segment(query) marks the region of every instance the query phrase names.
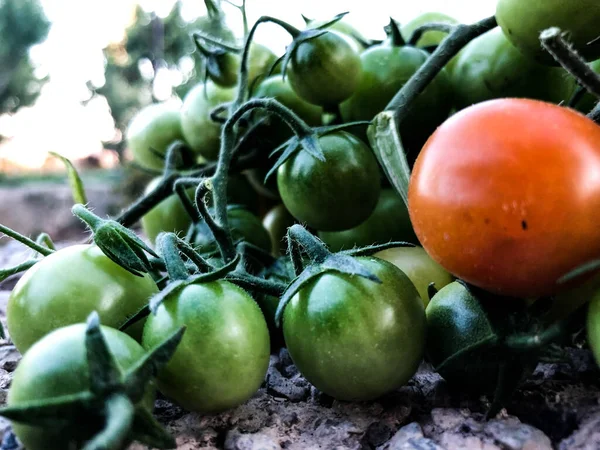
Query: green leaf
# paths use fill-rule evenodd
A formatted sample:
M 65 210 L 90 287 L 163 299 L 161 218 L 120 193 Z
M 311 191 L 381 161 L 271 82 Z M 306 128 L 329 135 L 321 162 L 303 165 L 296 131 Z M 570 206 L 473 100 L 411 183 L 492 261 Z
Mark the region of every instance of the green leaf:
M 408 206 L 408 189 L 410 177 L 410 170 L 395 119 L 393 112 L 385 111 L 378 114 L 373 120 L 367 131 L 368 138 L 376 156 L 384 170 L 386 176 L 392 185 L 400 195 Z
M 55 152 L 48 152 L 53 156 L 59 158 L 64 164 L 67 170 L 67 173 L 73 197 L 74 203 L 87 204 L 87 199 L 84 186 L 82 181 L 77 171 L 69 159 Z

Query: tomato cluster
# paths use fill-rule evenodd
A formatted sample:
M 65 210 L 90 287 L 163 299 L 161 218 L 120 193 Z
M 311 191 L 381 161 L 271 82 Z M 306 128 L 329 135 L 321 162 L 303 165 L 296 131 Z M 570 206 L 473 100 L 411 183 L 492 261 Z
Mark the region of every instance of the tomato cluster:
M 578 307 L 593 298 L 587 322 L 590 343 L 600 362 L 600 302 L 597 295 L 600 240 L 596 211 L 600 211 L 600 126 L 584 114 L 598 101 L 592 94 L 578 95 L 578 81 L 540 50 L 538 31 L 555 25 L 566 31 L 587 58 L 600 57 L 594 36 L 600 35 L 598 2 L 588 2 L 585 16 L 553 3 L 498 0 L 497 27 L 488 27 L 451 58 L 443 51 L 431 53 L 465 31 L 453 18 L 435 13 L 424 14 L 400 28 L 392 19 L 385 41 L 371 41 L 342 19 L 308 21 L 303 31 L 272 18 L 261 18 L 248 34 L 241 54 L 215 39 L 200 48 L 207 61 L 207 76 L 186 94 L 180 108 L 165 104 L 148 106 L 131 121 L 126 138 L 136 164 L 163 174 L 150 182 L 142 198 L 115 220 L 103 220 L 79 208 L 73 210 L 93 230 L 95 243 L 51 251 L 22 277 L 11 294 L 7 312 L 10 337 L 24 357 L 13 384 L 8 404 L 24 404 L 32 399 L 31 374 L 51 380 L 64 376 L 73 382 L 39 391 L 40 400 L 88 390 L 82 379 L 93 360 L 84 361 L 82 323 L 95 310 L 120 370 L 127 370 L 137 358 L 169 341 L 183 326 L 185 333 L 157 373 L 157 389 L 188 410 L 211 413 L 235 407 L 252 397 L 265 380 L 270 352 L 285 346 L 302 375 L 320 391 L 343 401 L 373 400 L 407 383 L 425 356 L 450 384 L 483 392 L 505 392 L 529 374 L 544 346 L 571 332 Z M 252 40 L 256 27 L 267 20 L 283 26 L 293 39 L 281 59 Z M 14 429 L 30 449 L 42 448 L 49 435 L 21 423 Z M 58 345 L 69 354 L 61 368 L 42 364 Z M 148 245 L 126 227 L 140 219 Z M 150 392 L 135 397 L 140 405 L 151 400 Z M 496 396 L 492 410 L 505 399 Z M 395 106 L 396 117 L 383 111 Z

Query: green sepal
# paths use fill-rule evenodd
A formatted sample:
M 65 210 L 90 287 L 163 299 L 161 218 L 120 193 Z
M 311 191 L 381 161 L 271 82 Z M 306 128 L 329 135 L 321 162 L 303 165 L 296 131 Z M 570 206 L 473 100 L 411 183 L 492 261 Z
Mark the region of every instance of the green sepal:
M 89 441 L 85 445 L 82 450 L 105 450 L 109 449 L 120 450 L 124 450 L 129 446 L 130 442 L 129 437 L 132 426 L 134 420 L 135 410 L 134 406 L 127 396 L 120 394 L 115 394 L 106 399 L 104 413 L 106 420 L 104 428 Z
M 339 253 L 347 254 L 355 257 L 360 256 L 370 256 L 380 251 L 400 247 L 416 247 L 416 245 L 412 243 L 403 241 L 389 241 L 391 242 L 374 245 L 363 247 L 359 247 L 347 250 L 343 250 Z
M 133 429 L 131 433 L 131 439 L 155 449 L 175 449 L 177 445 L 175 438 L 153 417 L 151 413 L 144 409 L 139 409 L 134 418 Z
M 100 321 L 97 312 L 92 312 L 88 318 L 85 339 L 85 344 L 89 371 L 90 391 L 96 395 L 102 395 L 115 390 L 122 382 L 121 372 L 117 366 L 114 357 L 110 351 L 100 328 Z

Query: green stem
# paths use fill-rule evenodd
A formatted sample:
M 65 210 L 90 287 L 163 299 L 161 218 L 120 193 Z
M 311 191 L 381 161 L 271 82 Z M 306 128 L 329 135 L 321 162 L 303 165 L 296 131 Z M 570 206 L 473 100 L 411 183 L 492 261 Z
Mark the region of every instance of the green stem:
M 83 447 L 83 450 L 91 450 L 126 449 L 128 442 L 128 436 L 131 430 L 135 413 L 135 409 L 133 405 L 126 395 L 120 394 L 115 394 L 107 399 L 105 405 L 105 411 L 106 421 L 104 429 Z
M 263 278 L 257 277 L 247 273 L 234 272 L 226 276 L 226 279 L 247 290 L 252 291 L 259 291 L 268 295 L 280 297 L 283 293 L 287 286 L 283 283 L 267 280 Z
M 5 226 L 0 224 L 0 232 L 23 244 L 44 256 L 48 256 L 54 252 L 52 249 L 41 245 L 29 238 Z
M 544 47 L 562 67 L 570 73 L 583 86 L 600 100 L 600 76 L 591 67 L 576 51 L 572 46 L 563 39 L 561 30 L 556 27 L 552 27 L 541 32 L 540 37 L 540 41 Z
M 497 23 L 495 17 L 493 16 L 471 25 L 457 25 L 452 33 L 445 39 L 441 43 L 434 52 L 428 59 L 400 90 L 396 94 L 386 107 L 385 110 L 394 110 L 396 120 L 399 124 L 408 116 L 417 98 L 426 88 L 450 60 L 469 42 L 484 33 L 496 27 Z
M 426 31 L 439 31 L 451 34 L 456 26 L 448 23 L 440 22 L 432 22 L 430 23 L 424 24 L 415 29 L 408 41 L 408 45 L 416 46 L 418 42 Z
M 563 321 L 559 321 L 548 327 L 540 333 L 531 335 L 515 335 L 506 337 L 504 344 L 512 350 L 523 352 L 527 352 L 540 349 L 555 341 L 564 333 L 567 322 Z
M 29 269 L 35 265 L 39 261 L 35 259 L 30 259 L 13 267 L 4 269 L 0 269 L 0 283 L 12 276 L 25 271 Z
M 180 255 L 180 252 L 178 246 L 178 237 L 173 233 L 161 234 L 157 245 L 165 262 L 170 281 L 184 280 L 188 278 L 189 274 L 186 266 Z
M 202 182 L 202 179 L 194 178 L 189 178 L 181 178 L 176 181 L 174 185 L 174 189 L 176 193 L 179 197 L 183 205 L 185 210 L 195 225 L 200 221 L 200 216 L 198 213 L 198 211 L 188 196 L 186 188 L 192 186 L 196 186 Z
M 51 250 L 55 251 L 56 249 L 55 245 L 51 238 L 47 233 L 43 232 L 43 233 L 39 234 L 35 242 L 40 245 L 43 245 Z
M 299 246 L 303 248 L 309 257 L 313 262 L 320 263 L 330 256 L 331 252 L 327 249 L 326 245 L 302 226 L 294 223 L 288 230 L 288 239 L 295 241 Z M 294 267 L 296 268 L 295 262 Z
M 182 156 L 182 149 L 185 144 L 181 141 L 175 141 L 168 147 L 166 152 L 164 174 L 165 176 L 175 171 L 181 164 L 183 159 Z
M 304 269 L 301 250 L 297 241 L 295 240 L 290 232 L 289 227 L 286 235 L 288 246 L 288 253 L 290 257 L 294 271 L 295 276 L 299 276 Z

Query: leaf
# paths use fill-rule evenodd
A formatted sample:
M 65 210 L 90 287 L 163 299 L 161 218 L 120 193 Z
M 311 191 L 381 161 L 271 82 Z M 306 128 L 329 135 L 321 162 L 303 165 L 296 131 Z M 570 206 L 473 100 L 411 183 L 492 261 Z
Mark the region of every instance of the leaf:
M 410 177 L 410 169 L 407 161 L 406 156 L 397 127 L 395 118 L 393 113 L 389 111 L 385 111 L 380 113 L 374 118 L 372 123 L 368 128 L 367 134 L 371 145 L 378 160 L 383 168 L 387 178 L 408 206 L 408 189 Z
M 64 164 L 67 170 L 67 172 L 74 202 L 74 203 L 87 204 L 87 199 L 84 186 L 82 181 L 77 171 L 70 160 L 63 156 L 55 152 L 48 152 L 53 156 L 59 158 Z

